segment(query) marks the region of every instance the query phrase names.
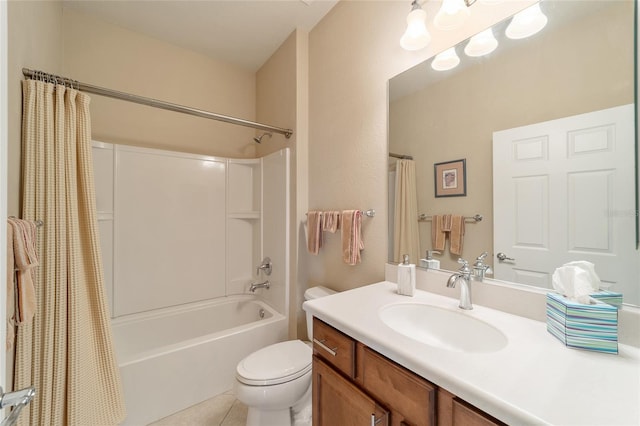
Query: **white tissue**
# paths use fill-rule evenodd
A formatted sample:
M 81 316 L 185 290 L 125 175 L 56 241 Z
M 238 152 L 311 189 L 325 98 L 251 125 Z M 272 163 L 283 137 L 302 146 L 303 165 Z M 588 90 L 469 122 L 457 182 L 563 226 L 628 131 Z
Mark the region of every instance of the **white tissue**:
M 552 276 L 552 284 L 554 289 L 569 299 L 584 304 L 593 304 L 597 302 L 589 296 L 590 294 L 596 292 L 600 289 L 601 282 L 592 263 L 584 261 L 573 261 L 565 264 L 555 270 Z

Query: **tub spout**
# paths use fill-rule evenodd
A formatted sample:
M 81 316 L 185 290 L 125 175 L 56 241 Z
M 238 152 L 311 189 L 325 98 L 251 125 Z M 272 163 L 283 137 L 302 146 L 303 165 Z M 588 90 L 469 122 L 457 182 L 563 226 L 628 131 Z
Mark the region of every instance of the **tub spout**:
M 268 290 L 270 288 L 270 284 L 269 280 L 267 280 L 261 283 L 251 283 L 250 288 L 249 287 L 250 292 L 254 292 L 259 288 L 264 288 Z

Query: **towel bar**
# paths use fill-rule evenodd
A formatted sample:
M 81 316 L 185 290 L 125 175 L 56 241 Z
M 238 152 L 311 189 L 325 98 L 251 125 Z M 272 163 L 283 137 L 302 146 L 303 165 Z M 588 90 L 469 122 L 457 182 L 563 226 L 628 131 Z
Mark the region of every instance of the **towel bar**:
M 361 212 L 364 216 L 371 217 L 375 217 L 376 213 L 375 209 L 370 209 L 366 210 L 361 210 Z M 304 213 L 307 215 L 308 215 L 308 213 Z
M 477 214 L 471 217 L 465 217 L 465 222 L 477 223 L 483 220 L 483 215 Z M 432 216 L 423 213 L 418 216 L 418 220 L 419 222 L 428 221 L 432 220 Z

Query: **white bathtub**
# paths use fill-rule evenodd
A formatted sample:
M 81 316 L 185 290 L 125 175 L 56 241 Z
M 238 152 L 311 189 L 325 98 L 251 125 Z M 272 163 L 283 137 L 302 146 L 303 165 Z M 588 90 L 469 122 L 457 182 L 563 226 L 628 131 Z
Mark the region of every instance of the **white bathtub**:
M 144 425 L 212 397 L 232 388 L 235 380 L 235 369 L 238 362 L 248 354 L 264 346 L 287 339 L 287 319 L 268 305 L 252 296 L 230 296 L 218 299 L 127 316 L 112 321 L 114 339 L 122 380 L 128 417 L 122 425 Z

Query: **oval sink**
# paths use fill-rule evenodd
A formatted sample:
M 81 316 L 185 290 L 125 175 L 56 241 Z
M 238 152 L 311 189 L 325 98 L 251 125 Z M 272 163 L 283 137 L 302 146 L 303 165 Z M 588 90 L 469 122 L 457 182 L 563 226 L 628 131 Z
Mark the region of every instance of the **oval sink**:
M 380 309 L 379 316 L 383 322 L 393 330 L 410 338 L 428 345 L 442 349 L 459 352 L 495 352 L 506 346 L 507 338 L 503 333 L 491 325 L 482 321 L 459 312 L 441 308 L 430 305 L 410 303 L 389 305 Z

